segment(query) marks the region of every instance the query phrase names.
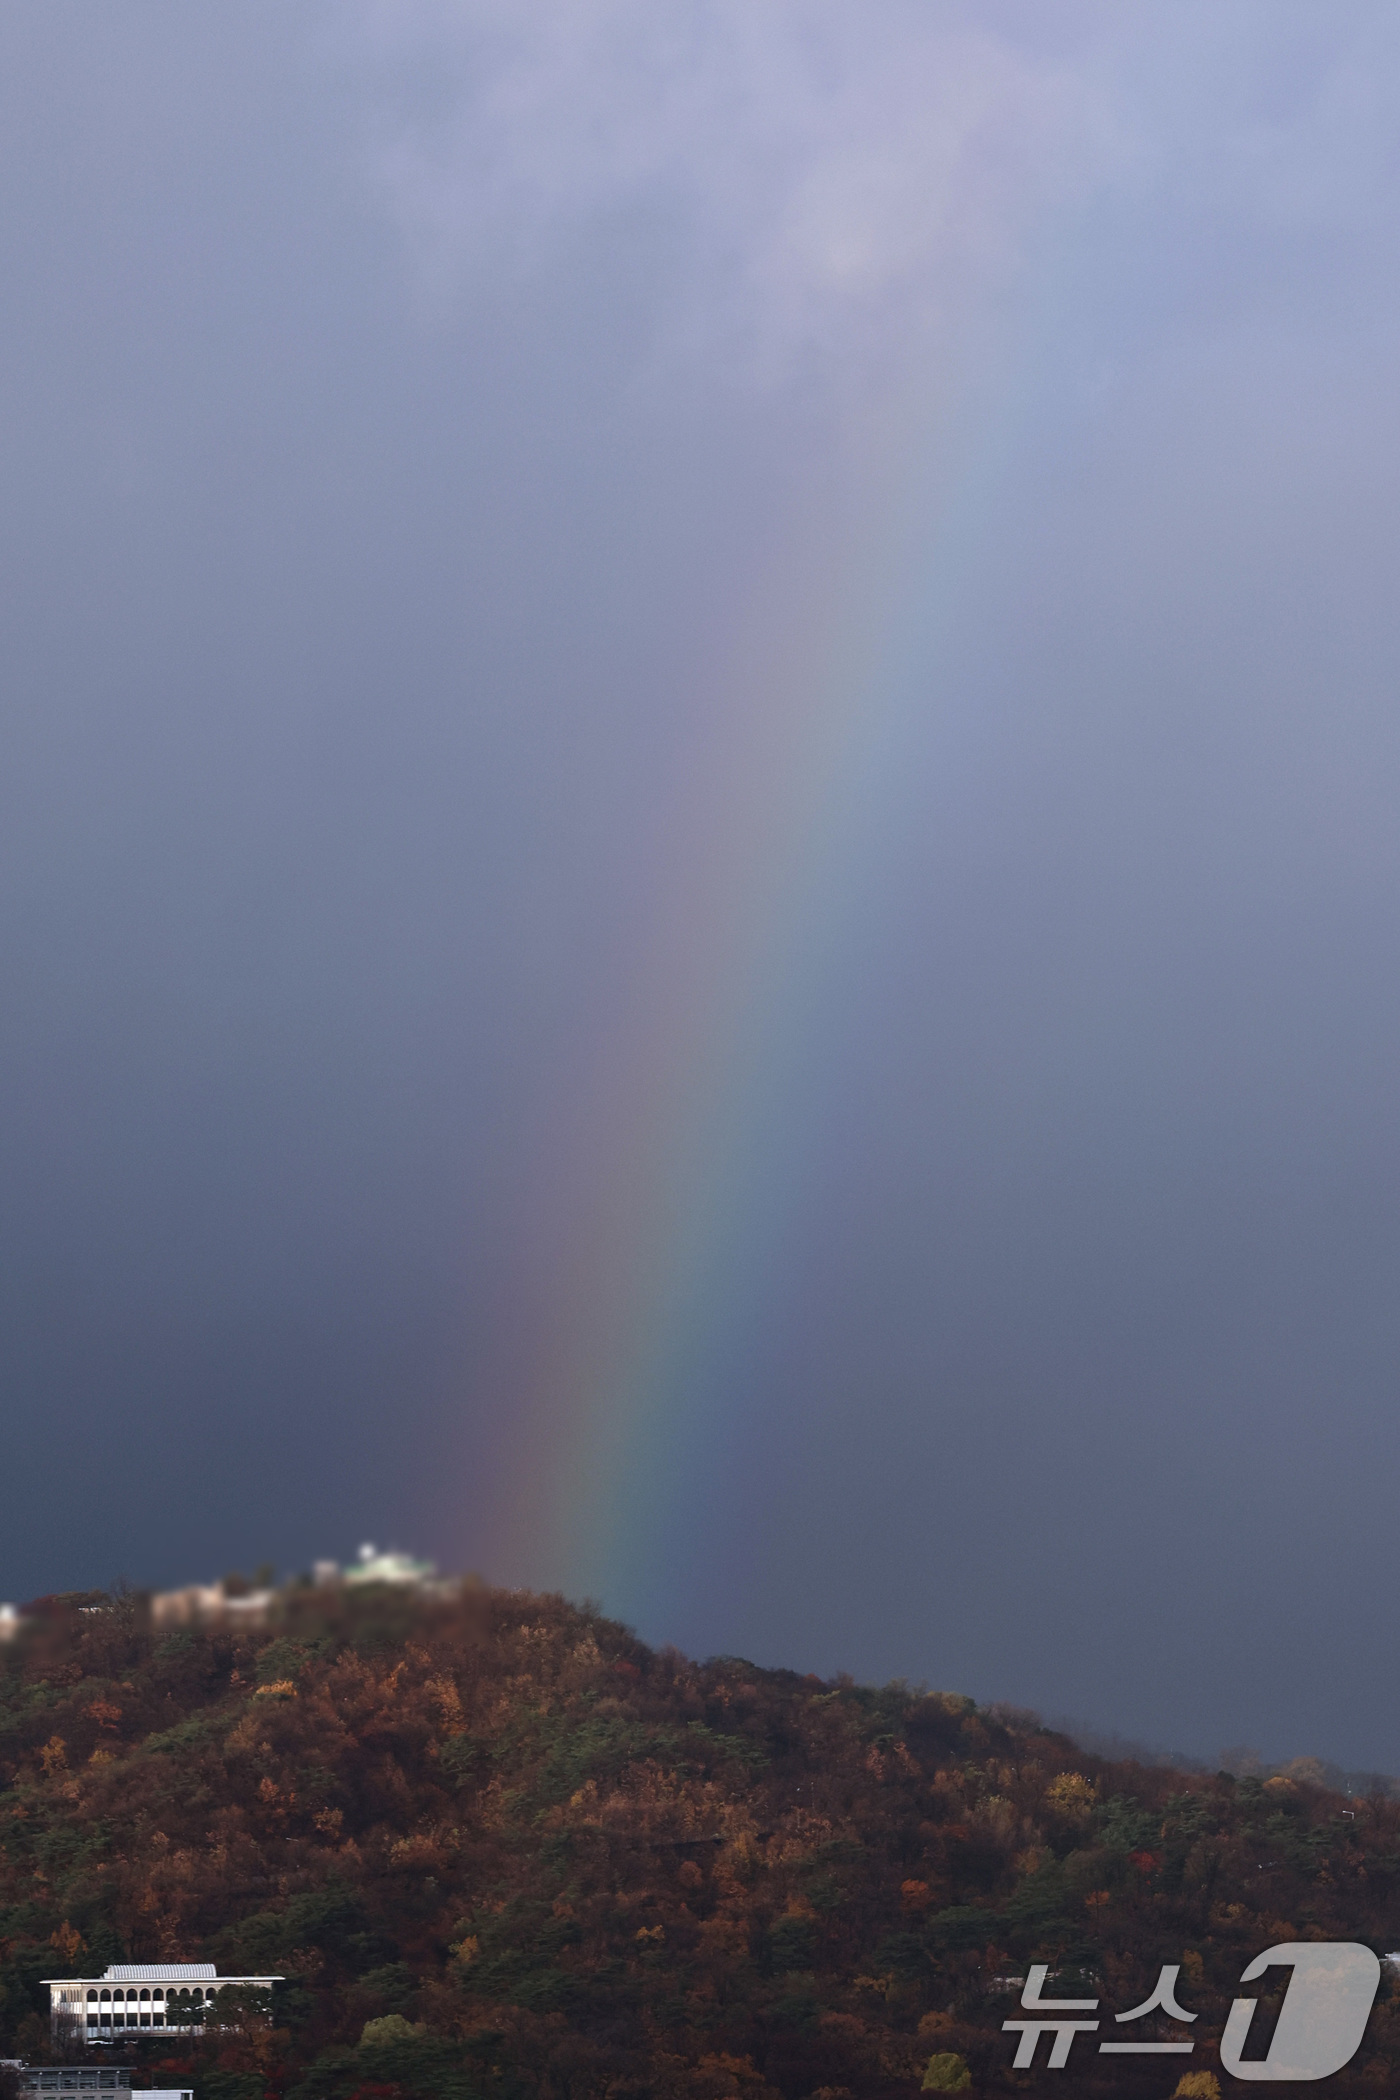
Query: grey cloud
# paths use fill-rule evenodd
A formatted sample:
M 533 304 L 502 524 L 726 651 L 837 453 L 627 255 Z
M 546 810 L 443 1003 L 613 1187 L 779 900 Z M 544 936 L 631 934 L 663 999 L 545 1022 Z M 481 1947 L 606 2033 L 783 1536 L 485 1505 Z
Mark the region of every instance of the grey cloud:
M 627 0 L 568 5 L 373 8 L 363 13 L 366 63 L 380 109 L 379 168 L 387 198 L 439 296 L 485 259 L 503 256 L 517 268 L 548 267 L 581 221 L 636 211 L 660 216 L 673 257 L 656 323 L 662 355 L 705 359 L 773 383 L 814 357 L 828 382 L 852 359 L 866 382 L 947 333 L 969 300 L 987 296 L 1021 258 L 1028 231 L 1100 172 L 1115 150 L 1109 118 L 1087 79 L 1057 55 L 969 10 L 893 4 L 855 15 L 839 5 L 654 9 Z
M 7 1447 L 0 1591 L 197 1575 L 267 1552 L 287 1564 L 389 1530 L 455 1561 L 498 1541 L 501 1482 L 534 1464 L 517 1396 L 527 1348 L 566 1303 L 559 1280 L 609 1141 L 578 1121 L 648 1010 L 654 961 L 687 941 L 696 777 L 721 779 L 768 582 L 872 517 L 912 582 L 784 938 L 766 952 L 717 1211 L 659 1378 L 660 1445 L 637 1452 L 632 1553 L 606 1599 L 656 1637 L 813 1666 L 921 1675 L 1211 1752 L 1227 1739 L 1393 1767 L 1397 1705 L 1374 1643 L 1389 1579 L 1396 1374 L 1396 545 L 1394 11 L 1385 8 L 811 7 L 80 8 L 43 0 L 0 22 L 3 772 L 0 776 L 0 1284 Z M 537 1580 L 549 1542 L 488 1559 L 488 1573 Z M 779 744 L 764 760 L 781 790 L 806 754 Z M 544 1572 L 585 1587 L 604 1552 Z

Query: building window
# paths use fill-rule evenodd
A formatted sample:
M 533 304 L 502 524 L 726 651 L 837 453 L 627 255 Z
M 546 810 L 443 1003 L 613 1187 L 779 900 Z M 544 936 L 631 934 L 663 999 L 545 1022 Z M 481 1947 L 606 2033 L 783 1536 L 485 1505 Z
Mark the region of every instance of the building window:
M 165 2023 L 164 2015 L 157 2011 L 153 2016 L 153 2025 L 157 2028 L 162 2028 Z
M 87 2002 L 92 2003 L 97 2001 L 98 1994 L 95 1989 L 89 1989 L 87 1993 Z

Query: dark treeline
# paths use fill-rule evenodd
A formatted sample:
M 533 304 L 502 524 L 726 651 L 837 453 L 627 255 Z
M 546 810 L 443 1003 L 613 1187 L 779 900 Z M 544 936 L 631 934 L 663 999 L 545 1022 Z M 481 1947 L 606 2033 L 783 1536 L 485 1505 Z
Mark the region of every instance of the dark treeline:
M 213 1960 L 224 1974 L 284 1974 L 268 2020 L 246 2005 L 217 2011 L 196 2042 L 158 2035 L 125 2043 L 139 2081 L 193 2083 L 200 2100 L 486 2100 L 727 2100 L 907 2100 L 920 2090 L 1069 2091 L 1063 2072 L 1012 2073 L 1008 1979 L 1041 1960 L 1112 2014 L 1146 1998 L 1163 1963 L 1181 1963 L 1180 1998 L 1199 2015 L 1194 2056 L 1103 2065 L 1081 2040 L 1070 2075 L 1074 2093 L 1168 2096 L 1182 2074 L 1219 2074 L 1213 2047 L 1247 1959 L 1277 1941 L 1322 1937 L 1400 1946 L 1400 1806 L 1385 1795 L 1347 1798 L 1299 1777 L 1233 1777 L 1099 1760 L 1027 1717 L 979 1710 L 970 1700 L 648 1651 L 624 1628 L 557 1598 L 480 1590 L 434 1606 L 380 1592 L 336 1600 L 287 1592 L 279 1622 L 265 1630 L 153 1633 L 138 1598 L 54 1599 L 0 1657 L 0 2053 L 52 2057 L 42 1979 L 130 1960 Z M 1360 2055 L 1329 2091 L 1400 2094 L 1400 2007 L 1385 1984 Z

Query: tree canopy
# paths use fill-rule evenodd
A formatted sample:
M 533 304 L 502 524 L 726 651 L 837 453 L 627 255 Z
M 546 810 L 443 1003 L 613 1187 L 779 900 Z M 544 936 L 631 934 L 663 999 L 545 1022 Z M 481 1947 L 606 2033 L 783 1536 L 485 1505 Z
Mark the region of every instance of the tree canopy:
M 1143 2002 L 1169 1962 L 1201 2036 L 1188 2077 L 1217 2071 L 1213 2045 L 1247 1959 L 1290 1938 L 1364 1939 L 1382 1952 L 1400 1937 L 1400 1809 L 1389 1797 L 1343 1798 L 1304 1778 L 1235 1778 L 1103 1762 L 1034 1722 L 898 1683 L 880 1688 L 647 1649 L 624 1627 L 557 1597 L 478 1589 L 436 1605 L 383 1592 L 331 1600 L 288 1592 L 271 1627 L 154 1633 L 137 1598 L 57 1599 L 0 1657 L 0 2054 L 52 2054 L 42 1979 L 130 1960 L 214 1961 L 222 1974 L 282 1974 L 271 2007 L 219 1999 L 198 2037 L 128 2037 L 137 2082 L 192 2082 L 199 2100 L 534 2100 L 912 2100 L 921 2091 L 1064 2091 L 1059 2073 L 1012 2073 L 1008 2017 L 1030 1962 L 1050 1964 L 1061 1996 L 1098 1996 L 1107 2014 Z M 1337 2093 L 1400 2091 L 1400 2004 L 1385 1996 Z M 1075 2059 L 1075 2093 L 1165 2095 L 1183 2059 L 1099 2062 L 1091 2047 Z

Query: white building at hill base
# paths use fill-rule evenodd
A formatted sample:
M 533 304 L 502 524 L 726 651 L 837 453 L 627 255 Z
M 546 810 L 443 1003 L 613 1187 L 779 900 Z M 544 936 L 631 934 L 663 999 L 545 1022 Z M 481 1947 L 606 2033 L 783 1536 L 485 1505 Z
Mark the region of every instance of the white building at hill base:
M 276 1976 L 219 1976 L 213 1964 L 130 1964 L 110 1966 L 100 1978 L 44 1979 L 50 1991 L 51 2025 L 55 2037 L 94 2043 L 109 2042 L 117 2035 L 125 2039 L 129 2030 L 195 2032 L 202 2028 L 216 1998 L 226 1990 L 267 1992 L 283 1978 Z

